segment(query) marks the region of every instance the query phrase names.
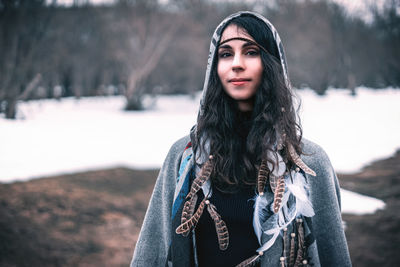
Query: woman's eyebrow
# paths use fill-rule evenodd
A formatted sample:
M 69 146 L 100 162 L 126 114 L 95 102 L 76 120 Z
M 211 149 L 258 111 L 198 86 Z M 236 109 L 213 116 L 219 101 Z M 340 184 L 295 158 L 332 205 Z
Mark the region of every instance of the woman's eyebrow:
M 222 49 L 226 48 L 230 49 L 233 47 L 229 46 L 231 45 L 225 44 L 221 46 L 218 46 L 218 49 L 222 48 Z
M 231 49 L 233 48 L 229 45 L 227 43 L 233 40 L 239 40 L 244 41 L 246 42 L 242 45 L 242 49 L 243 48 L 250 46 L 255 46 L 267 53 L 269 52 L 265 49 L 265 48 L 261 46 L 257 43 L 254 41 L 247 39 L 249 38 L 236 37 L 232 37 L 234 38 L 229 38 L 221 42 L 219 46 L 218 45 L 218 49 L 222 48 L 223 49 Z
M 241 46 L 243 47 L 254 46 L 258 47 L 259 46 L 255 43 L 251 42 L 246 42 Z M 224 44 L 218 47 L 219 48 L 233 48 L 228 44 Z
M 260 46 L 255 43 L 251 42 L 247 42 L 243 44 L 242 47 L 254 46 L 258 48 Z
M 244 48 L 253 47 L 259 49 L 261 48 L 256 44 L 251 42 L 247 42 L 243 44 L 241 48 L 244 49 Z M 223 44 L 223 45 L 218 47 L 218 50 L 225 49 L 232 49 L 232 47 L 231 46 L 227 44 Z

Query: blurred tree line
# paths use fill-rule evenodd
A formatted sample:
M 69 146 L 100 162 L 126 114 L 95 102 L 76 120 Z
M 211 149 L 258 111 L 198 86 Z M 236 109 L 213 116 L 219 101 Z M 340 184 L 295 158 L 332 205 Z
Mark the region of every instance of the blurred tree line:
M 141 101 L 144 94 L 173 93 L 192 93 L 202 88 L 208 53 L 209 40 L 215 27 L 226 15 L 239 10 L 254 10 L 263 14 L 277 27 L 286 48 L 291 80 L 295 87 L 309 87 L 323 95 L 329 86 L 353 89 L 358 85 L 380 88 L 400 85 L 400 17 L 398 13 L 399 0 L 387 0 L 382 11 L 371 7 L 374 18 L 369 24 L 359 18 L 348 16 L 342 7 L 328 1 L 294 0 L 283 0 L 267 5 L 258 0 L 250 4 L 225 1 L 173 0 L 161 4 L 156 0 L 120 0 L 111 5 L 90 5 L 87 1 L 67 7 L 57 5 L 56 1 L 34 0 L 0 0 L 0 111 L 7 118 L 15 118 L 17 101 L 41 98 L 59 98 L 68 96 L 123 95 L 127 98 L 126 110 L 137 110 L 142 108 Z

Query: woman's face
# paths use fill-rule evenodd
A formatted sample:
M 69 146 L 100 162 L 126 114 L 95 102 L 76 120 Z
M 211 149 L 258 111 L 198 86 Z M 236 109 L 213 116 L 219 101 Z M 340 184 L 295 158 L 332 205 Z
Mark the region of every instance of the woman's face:
M 218 49 L 218 59 L 217 72 L 222 85 L 226 93 L 232 98 L 237 101 L 240 110 L 244 111 L 248 111 L 252 110 L 254 102 L 254 97 L 261 83 L 262 78 L 263 68 L 260 53 L 260 49 L 256 44 L 243 40 L 234 39 L 223 43 L 225 41 L 232 38 L 245 38 L 255 42 L 255 41 L 244 29 L 232 24 L 231 23 L 224 31 L 221 37 L 220 45 Z

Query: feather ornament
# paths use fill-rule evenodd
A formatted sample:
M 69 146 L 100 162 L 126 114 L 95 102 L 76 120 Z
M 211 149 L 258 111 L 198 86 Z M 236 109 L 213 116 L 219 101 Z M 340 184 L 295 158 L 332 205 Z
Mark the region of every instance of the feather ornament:
M 257 252 L 263 252 L 267 250 L 273 245 L 280 233 L 280 231 L 287 227 L 295 218 L 297 213 L 297 211 L 296 207 L 293 207 L 290 212 L 291 217 L 289 219 L 285 220 L 281 210 L 278 214 L 273 215 L 269 218 L 273 218 L 275 215 L 275 219 L 277 222 L 273 228 L 265 230 L 263 233 L 267 235 L 272 235 L 272 237 L 259 248 L 258 247 Z M 289 196 L 289 192 L 286 192 L 283 199 L 283 203 L 287 203 Z
M 261 244 L 261 239 L 263 231 L 262 230 L 261 222 L 263 222 L 266 216 L 266 212 L 263 210 L 267 207 L 268 203 L 267 199 L 266 199 L 265 195 L 263 196 L 258 195 L 255 199 L 254 209 L 253 220 L 253 227 L 256 235 L 258 239 L 260 246 Z
M 290 156 L 294 163 L 306 173 L 313 176 L 316 176 L 316 173 L 304 163 L 300 157 L 295 150 L 293 146 L 294 145 L 289 144 L 288 147 L 288 151 Z
M 228 229 L 225 223 L 221 218 L 221 217 L 217 212 L 215 206 L 210 203 L 207 205 L 207 209 L 209 213 L 215 224 L 218 239 L 219 245 L 220 250 L 225 250 L 228 248 L 229 242 L 229 234 Z
M 269 181 L 272 192 L 275 193 L 275 190 L 277 185 L 277 181 L 280 176 L 284 176 L 284 175 L 286 171 L 286 165 L 281 155 L 277 152 L 273 152 L 269 151 L 268 153 L 270 159 L 276 158 L 277 160 L 277 165 L 270 162 L 266 160 L 263 160 L 261 165 L 260 166 L 260 171 L 262 166 L 268 172 L 266 176 L 268 178 L 269 175 Z M 265 165 L 267 166 L 263 166 L 263 162 Z M 257 190 L 260 192 L 260 189 Z
M 304 231 L 302 223 L 302 219 L 298 219 L 297 221 L 298 241 L 298 247 L 296 260 L 294 266 L 300 266 L 302 263 L 304 251 Z
M 187 201 L 185 203 L 182 211 L 181 220 L 181 225 L 188 221 L 191 217 L 192 217 L 197 200 L 197 193 L 201 188 L 206 181 L 208 181 L 209 178 L 211 174 L 213 166 L 213 157 L 211 154 L 208 161 L 204 163 L 204 164 L 201 169 L 200 174 L 199 176 L 195 178 L 193 182 L 189 192 L 186 197 Z M 187 235 L 186 231 L 184 235 Z
M 288 189 L 296 198 L 296 207 L 299 213 L 307 217 L 311 217 L 315 214 L 313 209 L 312 204 L 308 196 L 305 178 L 303 174 L 299 172 L 295 172 L 293 171 L 291 177 L 292 175 L 292 179 L 288 179 L 287 181 L 287 185 Z
M 181 224 L 184 223 L 192 217 L 194 212 L 195 207 L 198 197 L 197 193 L 190 198 L 190 199 L 185 202 L 182 212 L 181 220 Z
M 289 266 L 293 266 L 295 258 L 295 233 L 291 233 L 291 240 L 290 247 L 289 262 Z
M 181 235 L 187 236 L 191 229 L 195 227 L 199 220 L 203 212 L 205 206 L 206 198 L 204 198 L 202 202 L 200 204 L 195 214 L 188 220 L 183 223 L 179 226 L 177 227 L 176 232 L 178 234 L 183 234 Z
M 285 181 L 284 176 L 280 176 L 278 179 L 277 186 L 275 190 L 274 196 L 273 209 L 274 213 L 278 213 L 282 203 L 282 199 L 285 191 Z
M 209 180 L 208 180 L 203 184 L 202 189 L 204 196 L 205 196 L 209 199 L 212 195 L 211 181 Z
M 285 265 L 285 261 L 287 256 L 287 246 L 289 241 L 288 238 L 288 229 L 286 228 L 284 228 L 283 243 L 283 252 L 284 263 Z
M 259 253 L 258 255 L 253 256 L 249 258 L 237 265 L 235 266 L 238 267 L 254 267 L 258 264 L 260 257 Z
M 266 160 L 262 160 L 260 165 L 258 174 L 257 185 L 258 193 L 261 195 L 265 194 L 264 193 L 265 186 L 268 178 L 269 172 L 267 165 L 267 161 Z
M 208 161 L 204 163 L 204 164 L 201 169 L 200 174 L 199 176 L 194 179 L 191 187 L 190 191 L 186 197 L 186 198 L 190 198 L 198 192 L 202 186 L 209 178 L 211 174 L 213 167 L 213 157 L 211 154 L 210 157 Z
M 279 235 L 280 231 L 280 228 L 276 228 L 278 229 L 274 229 L 274 232 L 272 237 L 259 248 L 258 247 L 257 252 L 263 252 L 269 249 L 274 243 Z M 272 233 L 272 230 L 271 231 Z
M 278 182 L 278 178 L 280 178 L 274 175 L 270 175 L 269 180 L 270 187 L 272 192 L 275 194 L 276 189 Z
M 285 267 L 285 259 L 286 258 L 282 257 L 280 259 L 280 267 Z

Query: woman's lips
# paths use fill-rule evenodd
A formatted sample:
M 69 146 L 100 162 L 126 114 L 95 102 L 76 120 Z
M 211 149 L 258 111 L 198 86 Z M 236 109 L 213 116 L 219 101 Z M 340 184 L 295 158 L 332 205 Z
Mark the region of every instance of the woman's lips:
M 234 79 L 230 79 L 229 82 L 234 85 L 236 86 L 240 86 L 245 84 L 249 82 L 250 80 L 251 79 L 235 78 Z
M 236 82 L 231 82 L 232 84 L 236 86 L 240 86 L 245 84 L 249 81 L 234 81 Z

